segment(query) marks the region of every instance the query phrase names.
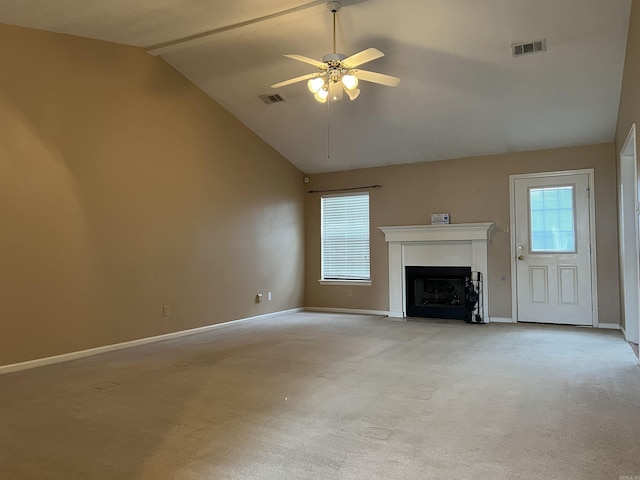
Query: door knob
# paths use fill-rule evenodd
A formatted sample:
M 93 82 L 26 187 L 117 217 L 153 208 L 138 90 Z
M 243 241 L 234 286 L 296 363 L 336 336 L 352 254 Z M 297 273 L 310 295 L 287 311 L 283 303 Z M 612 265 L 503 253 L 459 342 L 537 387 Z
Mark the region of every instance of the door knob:
M 525 256 L 524 258 L 524 255 L 521 254 L 517 256 L 517 259 L 521 261 L 524 260 Z

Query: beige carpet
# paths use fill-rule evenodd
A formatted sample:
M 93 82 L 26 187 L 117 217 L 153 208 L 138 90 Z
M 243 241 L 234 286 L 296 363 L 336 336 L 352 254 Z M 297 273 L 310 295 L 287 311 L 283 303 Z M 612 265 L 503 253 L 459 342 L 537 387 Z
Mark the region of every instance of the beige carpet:
M 0 377 L 0 479 L 332 479 L 611 479 L 640 475 L 640 371 L 634 353 L 618 332 L 579 328 L 526 325 L 468 325 L 461 322 L 397 322 L 376 317 L 304 313 L 232 326 L 211 332 Z

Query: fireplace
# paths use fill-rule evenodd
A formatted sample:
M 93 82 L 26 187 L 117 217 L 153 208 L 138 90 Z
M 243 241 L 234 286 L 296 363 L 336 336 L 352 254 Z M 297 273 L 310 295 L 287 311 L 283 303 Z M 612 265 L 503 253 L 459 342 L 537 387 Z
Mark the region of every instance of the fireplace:
M 379 227 L 385 236 L 385 240 L 388 244 L 389 260 L 389 317 L 401 319 L 408 315 L 407 304 L 407 294 L 406 267 L 412 266 L 455 267 L 470 267 L 472 272 L 472 281 L 478 286 L 479 300 L 476 307 L 478 315 L 473 317 L 473 321 L 488 322 L 488 284 L 481 280 L 487 278 L 488 251 L 487 247 L 489 235 L 494 223 L 475 223 L 473 224 L 426 225 L 389 226 Z
M 478 299 L 478 293 L 472 279 L 471 267 L 457 266 L 405 266 L 406 283 L 406 316 L 411 317 L 422 317 L 465 320 L 471 322 Z

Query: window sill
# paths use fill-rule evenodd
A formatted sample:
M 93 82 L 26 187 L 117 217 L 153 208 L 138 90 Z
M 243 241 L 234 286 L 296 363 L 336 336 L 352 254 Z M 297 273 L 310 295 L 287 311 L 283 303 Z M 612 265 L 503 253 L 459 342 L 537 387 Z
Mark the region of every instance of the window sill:
M 361 286 L 371 286 L 372 282 L 369 280 L 322 280 L 322 279 L 318 281 L 320 285 L 334 285 L 338 286 L 342 285 Z

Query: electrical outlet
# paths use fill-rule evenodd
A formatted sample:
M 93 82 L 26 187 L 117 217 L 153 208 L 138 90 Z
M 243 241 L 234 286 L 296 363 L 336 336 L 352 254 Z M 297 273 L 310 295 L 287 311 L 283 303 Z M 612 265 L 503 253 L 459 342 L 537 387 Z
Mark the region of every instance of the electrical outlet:
M 271 301 L 272 299 L 272 292 L 268 292 L 268 301 Z
M 163 308 L 163 317 L 169 317 L 170 313 L 169 307 L 168 305 L 164 305 Z

